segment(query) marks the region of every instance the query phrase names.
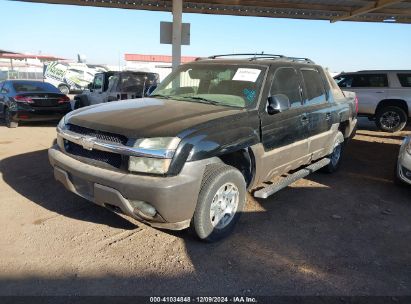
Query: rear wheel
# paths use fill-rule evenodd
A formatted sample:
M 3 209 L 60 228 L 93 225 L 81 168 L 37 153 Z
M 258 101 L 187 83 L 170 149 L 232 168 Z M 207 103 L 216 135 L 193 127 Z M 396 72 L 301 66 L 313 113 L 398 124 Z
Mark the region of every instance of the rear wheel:
M 376 122 L 377 127 L 383 131 L 390 132 L 395 132 L 403 130 L 407 123 L 407 115 L 404 110 L 398 107 L 394 106 L 388 106 L 379 110 L 376 114 L 376 119 L 375 124 Z
M 341 141 L 336 140 L 334 144 L 334 147 L 332 153 L 327 157 L 330 159 L 330 163 L 326 166 L 322 168 L 322 171 L 328 173 L 332 173 L 336 172 L 339 168 L 341 164 L 342 157 L 344 148 L 344 142 L 339 142 Z M 342 134 L 341 132 L 341 136 L 343 136 Z
M 13 120 L 11 113 L 8 108 L 5 108 L 5 112 L 4 113 L 6 126 L 9 128 L 17 128 L 18 126 L 18 122 Z
M 67 95 L 68 94 L 70 93 L 69 87 L 65 85 L 59 85 L 58 88 L 62 93 Z
M 223 238 L 227 236 L 231 233 L 240 217 L 245 205 L 246 199 L 246 184 L 243 175 L 236 168 L 223 164 L 209 165 L 204 174 L 201 189 L 199 195 L 195 212 L 192 221 L 192 227 L 196 235 L 202 240 L 212 242 Z

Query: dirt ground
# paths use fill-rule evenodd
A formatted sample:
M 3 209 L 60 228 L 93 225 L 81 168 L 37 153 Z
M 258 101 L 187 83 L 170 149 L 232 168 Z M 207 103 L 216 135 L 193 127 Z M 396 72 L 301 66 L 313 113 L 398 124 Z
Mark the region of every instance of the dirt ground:
M 224 241 L 214 244 L 204 244 L 183 232 L 172 232 L 156 230 L 129 218 L 112 213 L 70 193 L 55 181 L 47 157 L 47 150 L 55 137 L 55 124 L 32 124 L 9 130 L 0 124 L 0 270 L 0 295 L 267 295 L 411 295 L 411 188 L 395 186 L 392 181 L 394 165 L 402 137 L 411 131 L 392 134 L 377 132 L 371 123 L 362 121 L 358 132 L 345 151 L 344 162 L 340 171 L 332 175 L 318 173 L 296 183 L 266 200 L 257 200 L 249 196 L 248 205 L 233 235 Z

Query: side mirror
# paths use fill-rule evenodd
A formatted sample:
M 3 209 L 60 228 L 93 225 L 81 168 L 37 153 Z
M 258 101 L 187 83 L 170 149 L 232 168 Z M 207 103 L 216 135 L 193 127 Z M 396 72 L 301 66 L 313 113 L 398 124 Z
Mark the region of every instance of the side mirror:
M 88 90 L 92 91 L 93 83 L 89 83 L 87 87 L 88 89 Z
M 289 99 L 286 95 L 282 94 L 277 94 L 272 96 L 268 97 L 267 108 L 267 112 L 269 115 L 273 115 L 284 111 L 289 109 L 290 108 L 290 104 Z

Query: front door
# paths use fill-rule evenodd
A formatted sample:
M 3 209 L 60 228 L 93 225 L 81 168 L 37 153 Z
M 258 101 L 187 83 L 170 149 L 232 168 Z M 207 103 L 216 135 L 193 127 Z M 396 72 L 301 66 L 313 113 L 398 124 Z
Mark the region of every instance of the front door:
M 294 68 L 290 67 L 280 67 L 275 72 L 271 88 L 270 95 L 272 96 L 280 94 L 285 95 L 289 101 L 289 108 L 279 113 L 271 115 L 264 111 L 261 117 L 262 141 L 265 152 L 262 158 L 262 180 L 270 180 L 272 177 L 277 176 L 306 164 L 309 160 L 308 145 L 308 119 L 305 108 L 303 106 L 301 92 L 301 77 Z

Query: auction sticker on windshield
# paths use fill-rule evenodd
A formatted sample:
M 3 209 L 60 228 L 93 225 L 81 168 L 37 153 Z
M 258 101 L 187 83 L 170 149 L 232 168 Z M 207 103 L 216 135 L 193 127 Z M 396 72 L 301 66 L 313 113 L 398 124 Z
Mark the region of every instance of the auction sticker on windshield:
M 232 80 L 239 81 L 244 81 L 255 82 L 260 74 L 261 72 L 262 71 L 258 69 L 246 68 L 239 68 L 234 76 Z

